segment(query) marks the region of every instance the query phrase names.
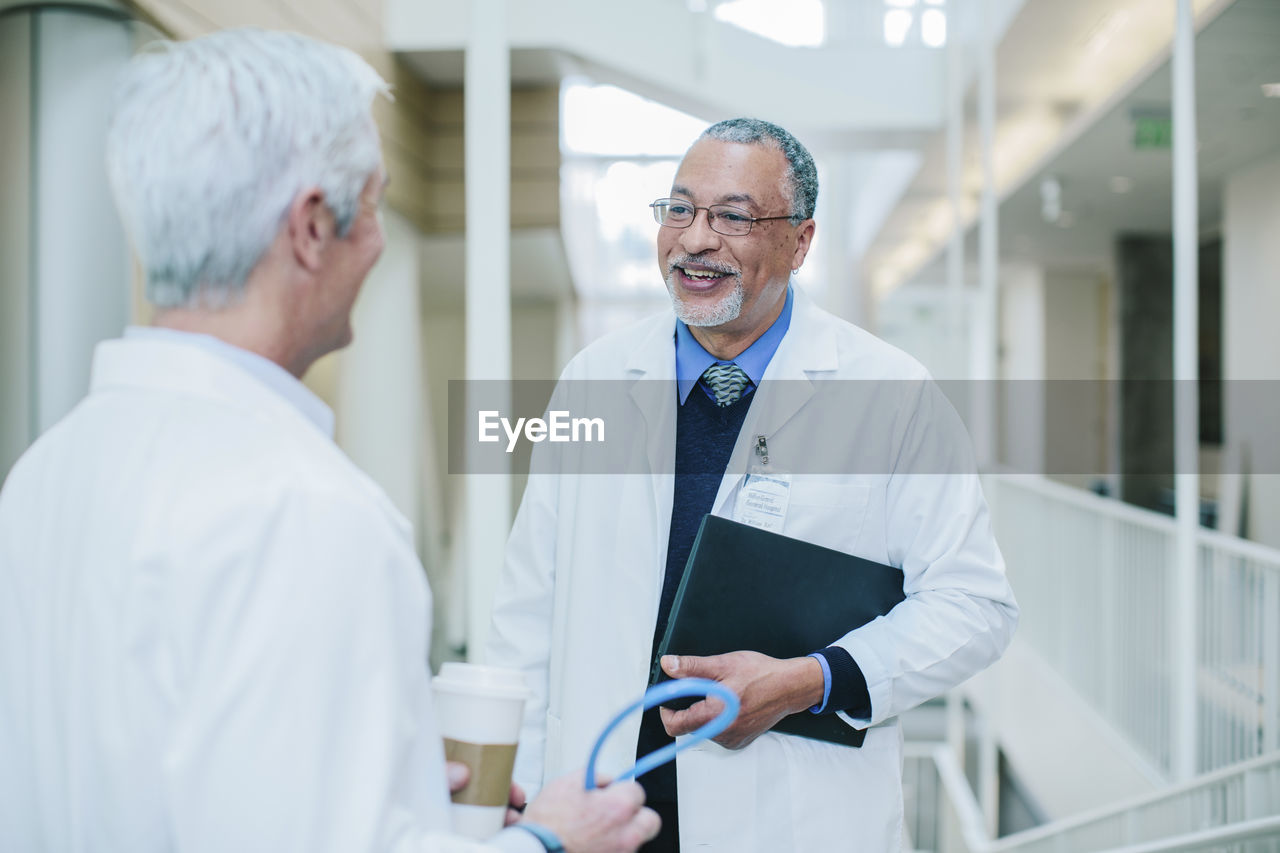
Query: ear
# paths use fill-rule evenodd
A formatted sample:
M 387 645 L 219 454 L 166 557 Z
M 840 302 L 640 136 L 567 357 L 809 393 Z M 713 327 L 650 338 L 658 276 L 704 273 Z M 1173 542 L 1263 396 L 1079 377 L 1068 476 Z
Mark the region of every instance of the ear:
M 814 220 L 810 219 L 802 223 L 798 228 L 796 235 L 796 244 L 791 265 L 792 270 L 799 270 L 811 246 L 816 226 Z
M 315 272 L 321 268 L 324 251 L 336 236 L 336 225 L 332 212 L 326 202 L 324 193 L 319 187 L 312 187 L 302 191 L 296 195 L 288 210 L 286 227 L 293 255 L 297 263 L 308 271 Z

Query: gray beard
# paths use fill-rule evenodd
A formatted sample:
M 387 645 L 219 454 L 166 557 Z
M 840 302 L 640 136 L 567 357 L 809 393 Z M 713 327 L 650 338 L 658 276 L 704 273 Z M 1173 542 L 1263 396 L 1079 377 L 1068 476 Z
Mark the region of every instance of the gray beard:
M 712 305 L 696 305 L 686 303 L 678 296 L 675 281 L 677 271 L 673 271 L 665 282 L 677 317 L 689 327 L 716 327 L 737 319 L 740 314 L 744 299 L 744 290 L 741 277 L 735 277 L 735 285 L 731 292 Z

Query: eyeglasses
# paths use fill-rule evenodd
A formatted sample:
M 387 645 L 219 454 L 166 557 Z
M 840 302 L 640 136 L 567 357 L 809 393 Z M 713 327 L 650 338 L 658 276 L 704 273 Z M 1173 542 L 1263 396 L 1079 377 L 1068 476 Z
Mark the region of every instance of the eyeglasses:
M 715 232 L 729 236 L 744 236 L 750 233 L 754 223 L 760 221 L 790 219 L 791 215 L 763 217 L 752 217 L 749 212 L 741 208 L 725 204 L 715 204 L 704 207 L 696 206 L 687 201 L 673 198 L 662 198 L 650 204 L 655 219 L 660 225 L 675 228 L 687 228 L 693 223 L 698 210 L 706 210 L 708 226 Z

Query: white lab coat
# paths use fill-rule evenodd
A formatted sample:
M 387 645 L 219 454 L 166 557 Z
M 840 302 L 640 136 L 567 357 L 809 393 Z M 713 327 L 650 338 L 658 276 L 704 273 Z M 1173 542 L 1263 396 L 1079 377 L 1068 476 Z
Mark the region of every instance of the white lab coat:
M 407 524 L 385 497 L 300 410 L 241 367 L 195 346 L 129 338 L 99 345 L 89 396 L 18 461 L 0 494 L 0 814 L 0 851 L 210 851 L 473 851 L 498 849 L 450 837 L 442 747 L 432 716 L 427 663 L 430 597 Z M 541 850 L 528 833 L 507 831 L 503 849 Z
M 871 728 L 860 750 L 769 732 L 738 752 L 708 742 L 678 756 L 681 849 L 731 852 L 898 850 L 902 833 L 901 738 L 894 716 L 957 685 L 995 660 L 1005 650 L 1016 624 L 1016 609 L 962 427 L 918 363 L 867 333 L 824 312 L 797 290 L 791 323 L 758 389 L 714 504 L 714 514 L 731 517 L 757 434 L 767 435 L 771 466 L 794 475 L 784 533 L 904 569 L 907 599 L 888 615 L 833 640 L 850 652 L 866 676 L 872 704 Z M 598 384 L 571 380 L 609 378 L 630 383 L 630 411 L 618 406 L 612 423 L 640 447 L 637 466 L 620 475 L 532 473 L 515 523 L 495 607 L 489 661 L 524 668 L 537 694 L 527 709 L 516 778 L 530 788 L 584 762 L 601 726 L 645 689 L 672 511 L 676 406 L 673 319 L 668 313 L 616 333 L 586 348 L 565 369 L 558 394 L 565 406 Z M 639 725 L 637 714 L 616 732 L 602 753 L 601 768 L 616 773 L 632 764 Z M 821 388 L 855 390 L 867 404 L 818 413 Z M 877 381 L 818 384 L 831 379 Z

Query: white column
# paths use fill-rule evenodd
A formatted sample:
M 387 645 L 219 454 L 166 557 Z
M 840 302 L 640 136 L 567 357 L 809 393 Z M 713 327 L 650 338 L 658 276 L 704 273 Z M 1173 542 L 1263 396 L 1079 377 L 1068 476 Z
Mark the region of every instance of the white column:
M 1171 642 L 1174 699 L 1173 740 L 1174 777 L 1180 782 L 1191 778 L 1196 772 L 1197 733 L 1195 676 L 1197 647 L 1196 600 L 1197 551 L 1196 538 L 1199 521 L 1198 445 L 1198 217 L 1194 43 L 1194 21 L 1191 0 L 1178 0 L 1172 67 L 1173 73 L 1174 310 L 1175 448 L 1177 541 L 1173 588 Z
M 994 170 L 994 140 L 996 105 L 996 67 L 995 20 L 993 0 L 982 0 L 980 23 L 978 105 L 983 186 L 981 195 L 979 246 L 979 287 L 973 338 L 975 392 L 972 415 L 973 435 L 978 463 L 984 467 L 994 463 L 996 398 L 993 382 L 997 379 L 998 319 L 998 208 Z
M 466 377 L 470 382 L 483 381 L 493 383 L 511 380 L 510 243 L 510 79 L 506 19 L 506 0 L 472 0 L 465 64 L 466 302 Z M 472 661 L 480 661 L 488 632 L 493 594 L 502 565 L 511 516 L 511 482 L 508 474 L 467 475 L 465 517 L 465 565 L 467 581 L 467 656 Z M 499 409 L 509 412 L 509 395 Z
M 945 705 L 945 735 L 948 746 L 955 757 L 958 767 L 965 767 L 967 732 L 966 728 L 964 694 L 960 688 L 953 688 L 946 694 Z
M 963 364 L 963 342 L 965 315 L 964 236 L 961 201 L 963 168 L 964 106 L 964 45 L 958 7 L 948 10 L 947 84 L 946 162 L 948 195 L 951 214 L 951 231 L 946 252 L 947 322 L 947 349 L 954 364 Z
M 32 50 L 32 14 L 28 12 L 0 16 L 0 116 L 0 151 L 6 152 L 0 159 L 0 229 L 0 482 L 34 437 L 32 346 L 30 283 L 32 258 L 31 245 L 31 121 L 33 96 L 30 78 Z
M 93 348 L 102 339 L 118 336 L 129 320 L 131 304 L 131 271 L 129 251 L 109 192 L 103 154 L 115 77 L 132 54 L 132 36 L 127 22 L 67 8 L 33 11 L 31 81 L 33 93 L 31 167 L 33 260 L 31 265 L 35 432 L 44 432 L 86 394 Z

